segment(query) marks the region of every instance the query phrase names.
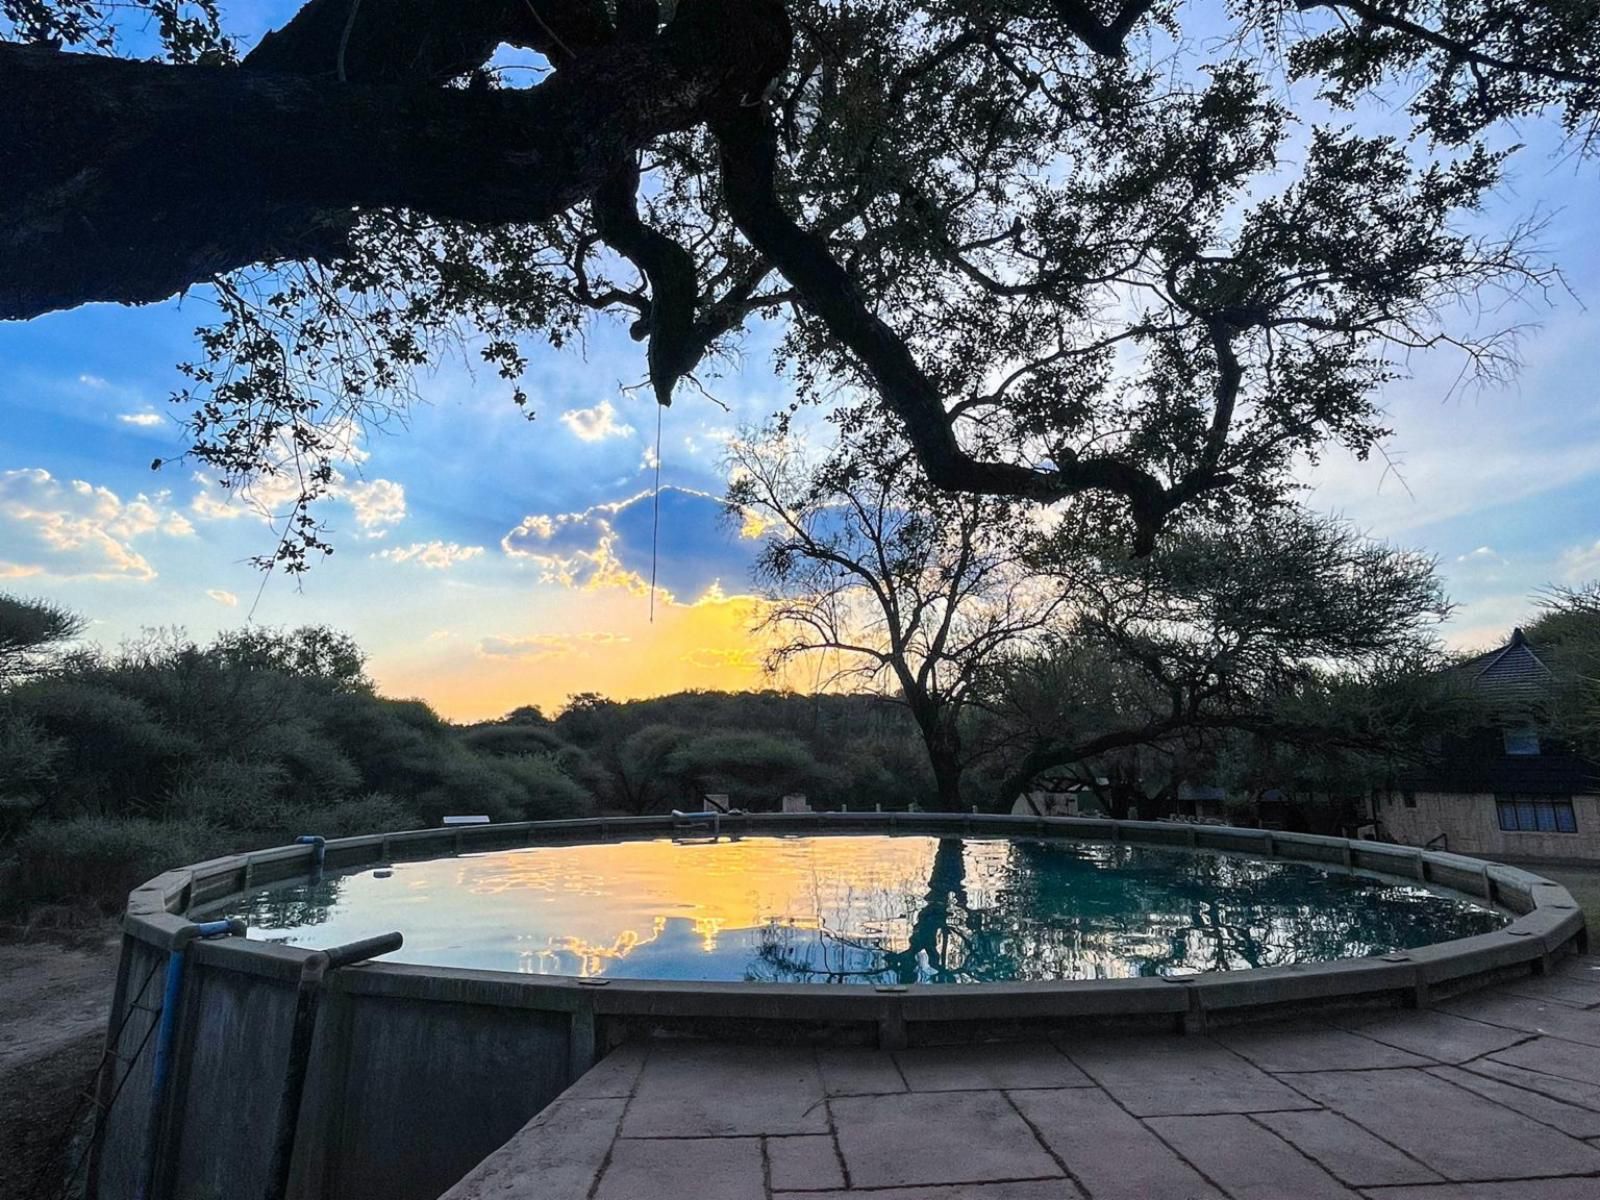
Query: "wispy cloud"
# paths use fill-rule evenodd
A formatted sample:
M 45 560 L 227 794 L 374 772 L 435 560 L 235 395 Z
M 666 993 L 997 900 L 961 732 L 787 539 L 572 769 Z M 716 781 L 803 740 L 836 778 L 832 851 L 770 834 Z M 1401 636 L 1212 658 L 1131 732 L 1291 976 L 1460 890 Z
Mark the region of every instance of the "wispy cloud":
M 159 426 L 164 420 L 159 413 L 144 411 L 143 412 L 121 413 L 117 418 L 119 422 L 132 426 L 147 428 Z
M 236 594 L 222 589 L 208 589 L 205 594 L 211 599 L 224 607 L 233 608 L 238 606 L 239 600 Z
M 480 654 L 490 657 L 530 659 L 566 655 L 584 647 L 617 645 L 631 641 L 629 637 L 611 632 L 586 632 L 567 635 L 534 635 L 521 637 L 494 635 L 482 638 L 478 647 Z
M 376 553 L 372 557 L 398 563 L 412 562 L 431 570 L 445 570 L 483 555 L 485 549 L 481 546 L 463 545 L 435 540 L 427 542 L 414 543 L 403 547 L 398 546 Z
M 1600 539 L 1590 545 L 1574 547 L 1562 553 L 1559 564 L 1563 580 L 1570 584 L 1580 584 L 1600 579 Z

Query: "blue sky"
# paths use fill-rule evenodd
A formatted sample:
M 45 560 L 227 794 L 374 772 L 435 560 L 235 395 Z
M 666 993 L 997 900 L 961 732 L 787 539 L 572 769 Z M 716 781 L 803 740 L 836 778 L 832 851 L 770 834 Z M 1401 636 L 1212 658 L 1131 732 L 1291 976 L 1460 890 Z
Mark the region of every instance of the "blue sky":
M 133 310 L 104 305 L 0 327 L 0 588 L 59 599 L 92 619 L 91 637 L 111 645 L 149 626 L 181 626 L 200 638 L 251 618 L 273 626 L 323 621 L 352 631 L 371 652 L 373 673 L 388 691 L 425 696 L 453 717 L 489 716 L 528 700 L 553 707 L 569 692 L 590 689 L 621 695 L 760 682 L 747 575 L 752 546 L 721 520 L 722 446 L 731 432 L 788 404 L 789 387 L 771 371 L 765 333 L 746 344 L 743 370 L 707 384 L 722 406 L 685 389 L 663 420 L 659 585 L 655 622 L 647 620 L 655 404 L 639 389 L 643 354 L 616 325 L 596 324 L 581 350 L 534 349 L 529 389 L 538 419 L 526 422 L 494 375 L 451 360 L 418 382 L 423 398 L 403 428 L 364 440 L 325 512 L 338 552 L 301 581 L 261 576 L 246 560 L 273 548 L 273 533 L 256 514 L 180 463 L 152 473 L 149 462 L 184 448 L 168 396 L 180 383 L 174 364 L 194 354 L 193 329 L 212 315 L 202 290 L 182 300 Z M 1448 632 L 1461 646 L 1490 642 L 1528 612 L 1530 595 L 1544 585 L 1600 578 L 1600 323 L 1588 305 L 1600 300 L 1600 211 L 1593 202 L 1600 165 L 1562 158 L 1554 131 L 1539 123 L 1512 134 L 1528 144 L 1485 220 L 1490 225 L 1538 209 L 1551 215 L 1545 244 L 1574 291 L 1509 318 L 1539 323 L 1524 342 L 1525 369 L 1511 388 L 1463 393 L 1454 386 L 1459 363 L 1443 353 L 1421 356 L 1384 397 L 1395 431 L 1386 458 L 1359 463 L 1338 451 L 1304 475 L 1310 506 L 1347 515 L 1373 534 L 1437 553 L 1459 610 Z M 248 40 L 294 5 L 266 3 L 224 6 Z

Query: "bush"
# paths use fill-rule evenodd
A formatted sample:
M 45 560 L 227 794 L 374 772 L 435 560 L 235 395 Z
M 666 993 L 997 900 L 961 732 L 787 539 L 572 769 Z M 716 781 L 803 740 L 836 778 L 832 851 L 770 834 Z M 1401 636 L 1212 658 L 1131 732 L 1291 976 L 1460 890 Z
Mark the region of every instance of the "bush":
M 567 775 L 553 758 L 548 756 L 525 756 L 517 758 L 495 760 L 495 769 L 506 777 L 519 793 L 520 819 L 529 820 L 551 819 L 586 815 L 594 809 L 593 797 L 585 788 Z
M 166 822 L 142 818 L 79 817 L 36 823 L 16 841 L 17 899 L 23 903 L 67 903 L 88 900 L 107 912 L 121 911 L 133 887 L 168 869 L 213 856 L 220 851 L 221 835 L 211 827 L 191 822 Z
M 388 832 L 419 827 L 421 823 L 416 813 L 394 797 L 381 793 L 372 793 L 331 804 L 307 809 L 295 814 L 291 827 L 283 829 L 276 840 L 285 842 L 304 833 L 333 838 Z

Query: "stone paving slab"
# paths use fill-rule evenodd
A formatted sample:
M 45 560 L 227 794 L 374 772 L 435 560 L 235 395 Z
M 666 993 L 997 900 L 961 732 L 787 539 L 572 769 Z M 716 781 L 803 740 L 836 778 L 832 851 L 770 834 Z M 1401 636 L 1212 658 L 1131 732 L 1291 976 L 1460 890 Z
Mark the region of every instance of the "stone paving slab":
M 1361 1200 L 1357 1195 L 1283 1139 L 1244 1115 L 1156 1118 L 1148 1122 L 1149 1127 L 1187 1161 L 1225 1189 L 1236 1200 L 1282 1200 L 1285 1196 L 1303 1200 Z
M 1484 1062 L 1507 1064 L 1562 1078 L 1600 1086 L 1600 1048 L 1578 1045 L 1556 1037 L 1538 1037 L 1494 1053 Z M 1481 1064 L 1473 1063 L 1475 1070 Z
M 1093 1081 L 1049 1042 L 1020 1042 L 919 1048 L 895 1053 L 894 1057 L 908 1086 L 916 1092 L 981 1088 L 1055 1088 L 1093 1086 Z
M 1475 1073 L 1461 1068 L 1443 1066 L 1430 1069 L 1430 1073 L 1486 1098 L 1507 1106 L 1573 1137 L 1588 1139 L 1600 1137 L 1600 1113 L 1549 1095 L 1544 1092 Z
M 1343 1026 L 1359 1035 L 1437 1062 L 1454 1063 L 1465 1062 L 1529 1039 L 1530 1035 L 1524 1031 L 1506 1029 L 1442 1012 L 1398 1012 L 1391 1010 L 1378 1015 L 1366 1014 L 1348 1020 Z
M 840 1200 L 845 1197 L 860 1200 L 865 1196 L 877 1200 L 1079 1200 L 1082 1194 L 1067 1181 L 1013 1181 L 1000 1183 L 881 1189 L 866 1193 L 858 1191 L 800 1192 L 774 1192 L 773 1196 L 791 1200 Z
M 823 1048 L 816 1053 L 827 1096 L 894 1093 L 908 1091 L 907 1085 L 891 1053 L 876 1050 Z
M 1600 1150 L 1547 1127 L 1520 1113 L 1418 1069 L 1300 1074 L 1294 1081 L 1306 1094 L 1377 1135 L 1451 1180 L 1482 1180 L 1600 1172 Z
M 1284 1110 L 1318 1106 L 1208 1037 L 1138 1037 L 1117 1037 L 1064 1043 L 1063 1048 L 1099 1085 L 1136 1116 L 1185 1115 Z
M 1600 1005 L 1600 974 L 1591 979 L 1552 974 L 1544 977 L 1531 976 L 1519 981 L 1497 988 L 1494 992 L 1553 1001 L 1580 1008 L 1592 1008 Z
M 1213 1034 L 1215 1040 L 1269 1073 L 1346 1069 L 1365 1069 L 1427 1065 L 1431 1059 L 1347 1031 L 1297 1021 L 1293 1024 L 1238 1028 Z
M 1600 975 L 1600 961 L 1565 961 L 1552 975 L 1513 981 L 1447 1002 L 1450 1011 L 1359 1013 L 1187 1035 L 1108 1036 L 895 1051 L 668 1042 L 630 1044 L 614 1052 L 447 1194 L 446 1200 L 966 1200 L 1600 1200 L 1600 1007 L 1583 1004 Z
M 646 1200 L 653 1197 L 681 1196 L 704 1200 L 751 1200 L 766 1193 L 761 1139 L 755 1138 L 717 1138 L 684 1140 L 618 1140 L 593 1200 Z M 555 1197 L 554 1191 L 540 1191 L 534 1195 Z
M 1554 1035 L 1566 1041 L 1600 1048 L 1600 1011 L 1577 1009 L 1562 1003 L 1529 998 L 1502 992 L 1488 991 L 1450 999 L 1439 1006 L 1447 1012 L 1511 1030 Z
M 1065 1090 L 1057 1092 L 1017 1092 L 1010 1098 L 1046 1146 L 1095 1200 L 1195 1200 L 1220 1196 L 1195 1169 L 1170 1149 L 1160 1138 L 1103 1092 L 1084 1090 Z
M 1566 1179 L 1522 1180 L 1383 1189 L 1366 1193 L 1373 1200 L 1593 1200 L 1597 1193 L 1597 1180 L 1593 1178 L 1571 1178 Z
M 766 1138 L 765 1143 L 771 1186 L 774 1192 L 845 1188 L 846 1184 L 838 1151 L 833 1136 L 825 1134 Z
M 708 1044 L 677 1042 L 654 1047 L 623 1121 L 623 1137 L 698 1137 L 740 1135 L 823 1133 L 828 1131 L 821 1077 L 814 1052 L 807 1048 Z
M 1059 1176 L 1064 1173 L 1002 1093 L 992 1091 L 940 1092 L 837 1098 L 828 1102 L 839 1144 L 852 1187 L 864 1188 L 951 1183 L 991 1182 Z
M 1256 1114 L 1251 1119 L 1271 1130 L 1348 1185 L 1355 1187 L 1377 1187 L 1442 1181 L 1437 1173 L 1339 1114 L 1325 1110 Z
M 482 1162 L 448 1194 L 477 1198 L 563 1197 L 586 1197 L 610 1150 L 614 1133 L 621 1120 L 626 1099 L 570 1099 L 563 1095 L 546 1108 L 506 1144 Z

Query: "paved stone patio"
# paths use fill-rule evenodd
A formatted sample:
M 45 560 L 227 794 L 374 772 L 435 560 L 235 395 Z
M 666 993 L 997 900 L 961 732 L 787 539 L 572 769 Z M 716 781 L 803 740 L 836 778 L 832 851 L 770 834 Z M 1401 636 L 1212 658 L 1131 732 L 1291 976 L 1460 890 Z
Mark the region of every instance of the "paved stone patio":
M 885 1200 L 1359 1200 L 1600 1200 L 1600 958 L 1568 958 L 1550 976 L 1534 977 L 1443 1002 L 1431 1011 L 1344 1014 L 1291 1024 L 1243 1026 L 1201 1035 L 1119 1035 L 887 1052 L 671 1042 L 626 1046 L 609 1056 L 446 1195 L 448 1200 L 817 1200 L 857 1195 Z

